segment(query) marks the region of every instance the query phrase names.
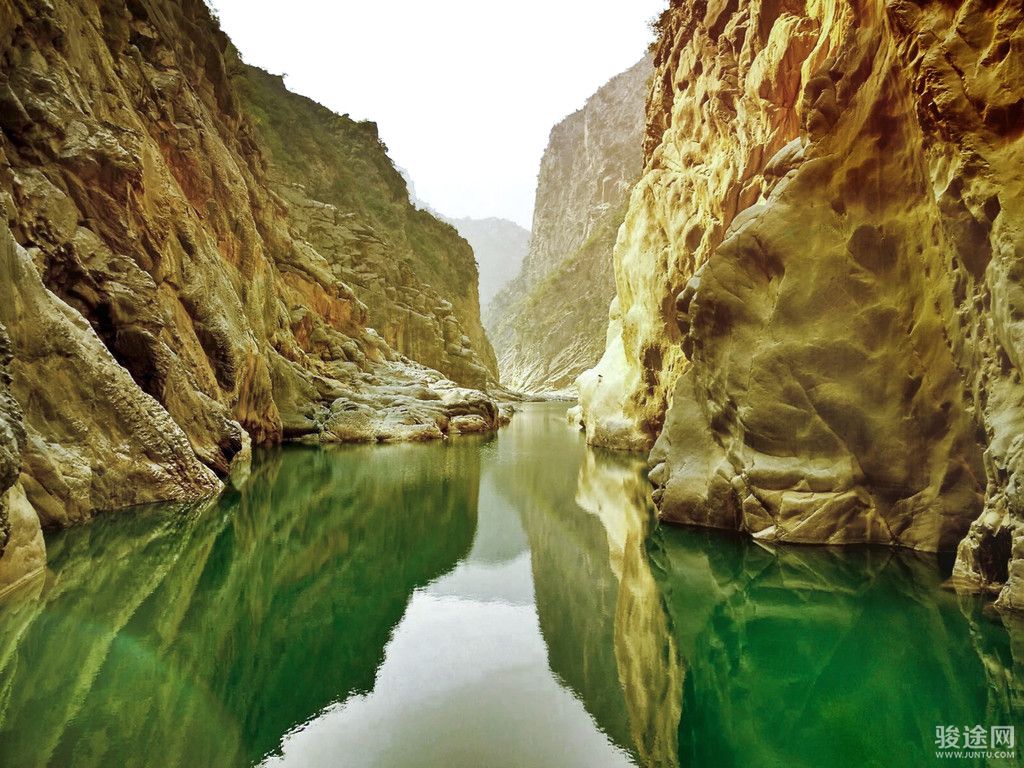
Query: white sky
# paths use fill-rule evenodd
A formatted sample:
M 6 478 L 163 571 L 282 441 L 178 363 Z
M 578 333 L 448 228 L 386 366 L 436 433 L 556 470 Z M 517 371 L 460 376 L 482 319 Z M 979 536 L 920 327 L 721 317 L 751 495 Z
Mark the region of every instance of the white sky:
M 288 88 L 314 99 L 337 112 L 376 121 L 393 160 L 411 174 L 419 198 L 448 216 L 502 216 L 530 228 L 538 165 L 552 125 L 581 106 L 599 86 L 640 59 L 651 38 L 648 22 L 668 5 L 666 0 L 290 0 L 209 0 L 246 61 L 278 74 L 286 72 Z

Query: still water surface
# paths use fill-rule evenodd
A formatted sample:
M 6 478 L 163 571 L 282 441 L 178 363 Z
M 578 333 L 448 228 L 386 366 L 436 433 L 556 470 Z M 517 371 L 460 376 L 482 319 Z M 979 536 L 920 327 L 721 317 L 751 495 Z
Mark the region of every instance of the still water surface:
M 662 528 L 652 533 L 642 461 L 589 449 L 564 420 L 564 405 L 531 405 L 497 436 L 414 446 L 290 448 L 260 454 L 246 485 L 207 505 L 158 507 L 114 515 L 48 537 L 50 567 L 45 581 L 0 604 L 0 766 L 182 766 L 488 766 L 905 766 L 947 764 L 935 757 L 935 726 L 1015 724 L 1024 737 L 1024 633 L 1011 634 L 976 601 L 944 592 L 935 558 L 880 549 L 765 548 L 743 539 L 701 531 Z M 1017 763 L 962 759 L 957 766 Z

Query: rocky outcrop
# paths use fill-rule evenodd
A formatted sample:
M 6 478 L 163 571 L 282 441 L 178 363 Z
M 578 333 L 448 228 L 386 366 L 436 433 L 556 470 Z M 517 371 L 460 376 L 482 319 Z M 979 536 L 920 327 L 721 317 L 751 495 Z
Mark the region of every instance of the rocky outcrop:
M 8 367 L 13 357 L 12 344 L 4 326 L 0 322 L 0 596 L 41 569 L 45 561 L 45 547 L 38 518 L 28 504 L 19 477 L 26 436 L 20 406 L 10 391 L 11 377 Z
M 608 303 L 614 293 L 611 254 L 630 190 L 642 170 L 643 108 L 652 61 L 647 57 L 597 91 L 581 109 L 553 127 L 540 167 L 530 248 L 518 278 L 496 296 L 485 312 L 485 324 L 496 351 L 502 383 L 511 389 L 529 393 L 568 392 L 575 378 L 598 360 L 604 343 Z
M 10 383 L 5 405 L 21 456 L 15 451 L 8 462 L 17 481 L 6 493 L 12 548 L 0 560 L 1 573 L 10 572 L 9 582 L 42 566 L 42 525 L 63 526 L 87 519 L 95 509 L 107 509 L 160 500 L 196 500 L 217 492 L 222 485 L 213 472 L 199 461 L 183 431 L 161 405 L 137 386 L 126 369 L 119 365 L 84 318 L 45 288 L 28 253 L 14 242 L 5 224 L 0 231 L 0 324 L 10 329 L 8 374 Z
M 158 500 L 190 500 L 219 491 L 222 479 L 248 461 L 250 444 L 292 439 L 327 441 L 423 439 L 496 427 L 498 410 L 486 396 L 408 358 L 420 357 L 461 381 L 481 384 L 493 379 L 494 363 L 477 317 L 476 274 L 471 251 L 450 226 L 414 209 L 371 124 L 353 123 L 286 93 L 278 81 L 244 66 L 201 0 L 0 1 L 0 205 L 0 320 L 10 337 L 9 394 L 0 404 L 5 436 L 0 490 L 6 491 L 2 580 L 13 580 L 39 560 L 39 526 L 75 523 L 98 511 Z M 267 165 L 284 153 L 320 173 L 310 173 L 305 190 Z M 265 110 L 293 110 L 310 124 L 308 132 L 274 134 Z M 391 311 L 373 291 L 384 282 L 393 290 Z M 17 510 L 28 544 L 12 547 Z M 358 155 L 361 166 L 341 159 L 346 150 Z M 259 100 L 251 94 L 253 82 L 267 89 Z M 397 351 L 372 326 L 398 340 Z
M 609 345 L 599 366 L 581 378 L 584 423 L 591 441 L 623 447 L 654 447 L 651 459 L 656 500 L 665 519 L 743 530 L 760 538 L 796 542 L 882 542 L 934 551 L 960 546 L 957 571 L 961 583 L 1002 586 L 1000 605 L 1024 605 L 1024 538 L 1019 517 L 1021 317 L 1024 87 L 1020 3 L 927 3 L 836 0 L 824 3 L 674 3 L 659 22 L 655 85 L 649 102 L 645 174 L 635 189 L 615 255 L 618 296 L 612 307 Z
M 478 267 L 480 304 L 484 311 L 494 296 L 519 274 L 529 248 L 530 232 L 509 220 L 493 217 L 482 219 L 467 218 L 446 219 L 473 248 Z

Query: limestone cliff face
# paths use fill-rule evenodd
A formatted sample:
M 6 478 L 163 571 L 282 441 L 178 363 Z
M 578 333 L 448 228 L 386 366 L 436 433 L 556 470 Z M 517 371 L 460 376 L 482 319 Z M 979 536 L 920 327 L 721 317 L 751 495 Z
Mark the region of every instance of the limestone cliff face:
M 45 562 L 45 546 L 34 510 L 28 505 L 23 487 L 19 480 L 23 452 L 25 447 L 26 436 L 21 409 L 10 390 L 12 378 L 8 369 L 13 357 L 12 343 L 4 326 L 0 322 L 0 596 L 23 580 L 39 571 Z
M 399 347 L 437 363 L 462 381 L 484 382 L 494 369 L 478 322 L 473 255 L 451 228 L 411 209 L 406 191 L 369 126 L 312 114 L 352 143 L 325 148 L 326 132 L 294 136 L 295 145 L 274 145 L 244 86 L 260 76 L 244 67 L 201 0 L 53 0 L 0 0 L 0 319 L 10 339 L 9 394 L 0 398 L 0 492 L 6 492 L 0 526 L 7 541 L 0 578 L 14 579 L 38 560 L 39 525 L 60 525 L 86 519 L 96 511 L 156 500 L 190 500 L 219 491 L 222 477 L 247 460 L 250 443 L 295 438 L 317 441 L 423 439 L 496 426 L 495 403 L 394 351 L 371 324 L 398 338 L 408 330 Z M 324 202 L 268 173 L 268 159 L 288 148 L 313 166 L 334 164 L 346 146 L 378 170 L 363 198 L 351 200 L 352 221 L 327 192 L 354 195 L 353 181 L 326 167 L 309 181 L 326 189 Z M 374 285 L 393 277 L 394 314 L 377 303 Z M 11 547 L 13 509 L 31 528 L 19 534 L 29 548 Z M 391 190 L 372 215 L 366 214 L 382 184 Z M 365 257 L 368 271 L 350 286 L 346 281 Z M 280 88 L 272 96 L 299 109 Z
M 554 126 L 541 163 L 530 247 L 518 278 L 492 300 L 485 313 L 485 324 L 496 350 L 502 383 L 512 389 L 532 393 L 568 390 L 577 376 L 596 362 L 603 347 L 608 303 L 614 292 L 610 255 L 631 188 L 642 170 L 643 109 L 652 62 L 647 57 L 597 91 L 582 108 Z
M 977 518 L 959 552 L 958 577 L 982 586 L 1004 584 L 1001 603 L 1024 606 L 1024 535 L 1020 522 L 1022 298 L 1024 179 L 1024 33 L 1020 3 L 835 1 L 827 2 L 673 3 L 660 22 L 655 85 L 649 105 L 645 176 L 636 187 L 615 254 L 617 288 L 607 349 L 599 366 L 581 378 L 584 420 L 590 440 L 625 447 L 653 447 L 655 498 L 664 518 L 746 531 L 761 538 L 800 542 L 884 542 L 930 550 L 954 548 Z

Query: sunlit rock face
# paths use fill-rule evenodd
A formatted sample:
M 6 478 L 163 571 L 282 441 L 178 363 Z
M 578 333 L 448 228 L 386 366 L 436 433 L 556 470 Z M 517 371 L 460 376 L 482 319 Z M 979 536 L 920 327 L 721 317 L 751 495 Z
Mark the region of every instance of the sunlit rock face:
M 596 367 L 580 377 L 578 384 L 589 441 L 622 449 L 649 449 L 661 429 L 666 405 L 684 360 L 673 302 L 695 269 L 715 251 L 736 214 L 757 200 L 766 181 L 763 171 L 772 155 L 800 132 L 795 103 L 799 94 L 801 64 L 814 46 L 814 23 L 772 6 L 763 10 L 768 22 L 761 24 L 759 4 L 734 11 L 720 3 L 677 4 L 661 18 L 653 81 L 648 102 L 643 175 L 634 188 L 614 252 L 616 296 L 611 304 L 605 353 Z
M 21 409 L 10 390 L 11 376 L 8 368 L 13 358 L 12 343 L 2 322 L 0 322 L 0 596 L 12 589 L 24 579 L 40 571 L 45 562 L 45 546 L 38 517 L 28 503 L 19 477 L 26 436 Z
M 213 472 L 198 460 L 182 430 L 160 404 L 134 384 L 128 371 L 121 367 L 83 317 L 45 288 L 31 258 L 13 239 L 5 223 L 0 226 L 0 325 L 11 330 L 1 338 L 8 382 L 0 400 L 9 445 L 4 457 L 4 486 L 10 538 L 0 561 L 0 587 L 42 566 L 43 543 L 40 525 L 63 525 L 87 519 L 93 511 L 157 500 L 196 500 L 218 491 L 222 485 Z
M 485 324 L 496 350 L 502 383 L 515 390 L 532 393 L 567 392 L 576 377 L 599 359 L 604 342 L 608 301 L 614 294 L 611 250 L 624 215 L 629 191 L 642 170 L 643 107 L 652 70 L 651 58 L 645 58 L 598 90 L 580 110 L 570 115 L 552 129 L 539 174 L 530 247 L 519 276 L 493 299 L 485 314 Z
M 661 20 L 656 79 L 648 109 L 647 165 L 616 248 L 617 297 L 605 357 L 582 381 L 584 419 L 590 440 L 623 447 L 646 447 L 658 436 L 651 459 L 660 513 L 670 520 L 737 529 L 768 539 L 802 542 L 885 542 L 929 550 L 954 548 L 984 508 L 960 554 L 958 572 L 964 581 L 1010 583 L 1002 602 L 1018 594 L 1010 559 L 1020 446 L 1020 320 L 1022 101 L 1024 90 L 1020 4 L 863 2 L 674 4 Z
M 25 437 L 18 489 L 45 526 L 84 520 L 96 511 L 156 500 L 182 500 L 217 492 L 225 475 L 247 461 L 250 444 L 293 438 L 323 441 L 417 440 L 496 427 L 497 408 L 486 396 L 450 380 L 483 386 L 497 370 L 478 319 L 475 266 L 469 247 L 452 228 L 411 207 L 404 184 L 380 145 L 374 128 L 309 107 L 312 133 L 275 134 L 267 127 L 272 108 L 293 109 L 297 100 L 273 80 L 259 101 L 244 91 L 260 75 L 245 67 L 201 0 L 121 2 L 0 0 L 0 210 L 0 319 L 11 338 L 10 391 L 24 414 Z M 309 192 L 289 185 L 267 166 L 286 150 L 309 166 L 329 165 L 349 149 L 376 172 L 351 177 L 329 167 L 309 176 Z M 319 185 L 337 194 L 318 202 Z M 12 563 L 11 545 L 0 562 Z M 368 270 L 352 274 L 361 259 Z

